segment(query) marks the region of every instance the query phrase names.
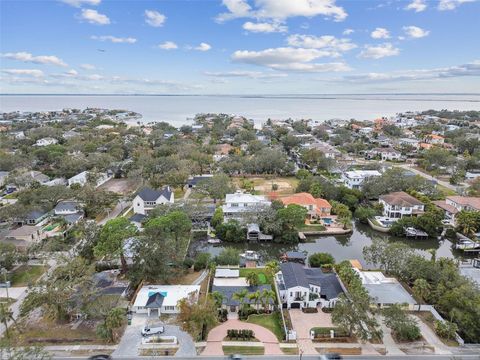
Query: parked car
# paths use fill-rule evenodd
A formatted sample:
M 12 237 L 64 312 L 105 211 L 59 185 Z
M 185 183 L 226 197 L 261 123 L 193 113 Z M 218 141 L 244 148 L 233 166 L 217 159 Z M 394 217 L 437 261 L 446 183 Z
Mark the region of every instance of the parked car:
M 322 355 L 320 356 L 320 360 L 341 360 L 342 358 L 342 356 L 340 354 L 336 353 L 327 353 L 329 354 Z
M 89 357 L 88 360 L 110 360 L 113 358 L 109 355 L 96 355 Z
M 153 327 L 145 326 L 142 330 L 141 332 L 142 336 L 148 336 L 158 334 L 162 334 L 164 331 L 164 327 L 162 326 Z

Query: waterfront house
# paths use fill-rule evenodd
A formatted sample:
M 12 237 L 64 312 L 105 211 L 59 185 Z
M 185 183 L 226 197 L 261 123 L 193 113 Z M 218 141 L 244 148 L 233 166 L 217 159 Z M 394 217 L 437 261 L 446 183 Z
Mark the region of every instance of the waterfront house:
M 141 314 L 155 315 L 159 317 L 162 314 L 178 314 L 179 312 L 178 302 L 183 299 L 192 298 L 196 301 L 198 298 L 200 291 L 200 285 L 144 285 L 138 292 L 135 298 L 132 308 L 133 312 Z
M 247 241 L 269 241 L 273 240 L 273 236 L 271 235 L 263 234 L 260 230 L 259 225 L 255 223 L 251 223 L 247 225 Z
M 315 198 L 309 193 L 304 192 L 302 193 L 297 193 L 290 196 L 284 197 L 279 200 L 286 206 L 291 204 L 295 204 L 303 207 L 308 210 L 308 215 L 310 219 L 315 218 L 329 218 L 330 220 L 330 215 L 332 206 L 327 200 L 320 198 Z
M 425 210 L 425 205 L 420 201 L 414 197 L 402 191 L 403 192 L 395 192 L 380 196 L 379 203 L 383 205 L 383 216 L 392 219 L 397 219 L 402 218 L 406 216 L 417 216 L 423 214 Z
M 223 212 L 225 221 L 235 219 L 233 220 L 243 221 L 246 216 L 250 215 L 254 215 L 270 206 L 271 202 L 267 200 L 265 196 L 257 195 L 253 195 L 239 191 L 232 194 L 226 194 L 225 199 L 225 203 L 222 207 Z
M 376 170 L 353 170 L 351 171 L 345 171 L 342 175 L 341 179 L 345 186 L 351 189 L 361 189 L 363 182 L 368 179 L 372 177 L 381 176 L 380 172 Z
M 334 272 L 325 272 L 320 268 L 312 268 L 304 267 L 302 264 L 290 262 L 280 264 L 280 271 L 274 276 L 279 290 L 280 298 L 284 308 L 290 309 L 292 308 L 319 307 L 333 307 L 338 299 L 339 295 L 344 293 L 340 280 Z
M 133 209 L 135 214 L 147 215 L 150 210 L 154 209 L 157 205 L 165 204 L 174 203 L 174 194 L 170 187 L 167 186 L 160 190 L 156 190 L 149 188 L 145 188 L 139 191 L 135 197 L 133 201 Z
M 456 226 L 455 218 L 456 214 L 463 210 L 470 211 L 480 211 L 480 197 L 456 196 L 447 196 L 445 200 L 433 201 L 434 204 L 445 211 L 445 221 L 452 225 Z

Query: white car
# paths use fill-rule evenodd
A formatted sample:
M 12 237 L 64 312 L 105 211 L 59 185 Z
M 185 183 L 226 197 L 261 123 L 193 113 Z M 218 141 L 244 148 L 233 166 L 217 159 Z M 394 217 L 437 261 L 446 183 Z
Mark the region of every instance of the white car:
M 152 327 L 146 326 L 142 329 L 141 333 L 143 337 L 152 335 L 161 334 L 164 332 L 164 327 L 162 326 Z

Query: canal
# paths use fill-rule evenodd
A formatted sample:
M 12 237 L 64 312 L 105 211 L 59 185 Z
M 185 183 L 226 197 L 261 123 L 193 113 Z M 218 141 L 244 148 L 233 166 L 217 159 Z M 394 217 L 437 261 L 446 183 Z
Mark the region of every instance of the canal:
M 326 252 L 332 254 L 338 262 L 351 259 L 356 259 L 360 261 L 364 267 L 368 268 L 363 256 L 363 248 L 371 244 L 373 238 L 383 238 L 389 241 L 394 241 L 403 242 L 423 256 L 430 258 L 429 249 L 435 249 L 437 258 L 443 257 L 464 259 L 463 253 L 453 249 L 452 243 L 448 240 L 439 240 L 435 239 L 419 240 L 399 238 L 375 231 L 365 224 L 353 223 L 353 233 L 348 235 L 309 237 L 307 242 L 295 244 L 257 243 L 224 243 L 217 245 L 208 244 L 206 240 L 199 240 L 191 244 L 190 252 L 192 256 L 197 252 L 209 252 L 214 258 L 224 247 L 233 247 L 243 251 L 248 249 L 256 251 L 260 256 L 260 262 L 264 263 L 270 260 L 278 260 L 280 255 L 287 251 L 306 251 L 308 255 L 318 252 Z

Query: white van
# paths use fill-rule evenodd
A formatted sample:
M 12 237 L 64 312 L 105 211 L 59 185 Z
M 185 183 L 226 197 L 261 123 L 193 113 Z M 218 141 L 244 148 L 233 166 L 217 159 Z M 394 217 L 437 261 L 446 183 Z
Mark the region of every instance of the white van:
M 144 327 L 141 332 L 142 336 L 147 336 L 157 334 L 162 334 L 164 331 L 164 326 L 150 327 L 148 325 Z

